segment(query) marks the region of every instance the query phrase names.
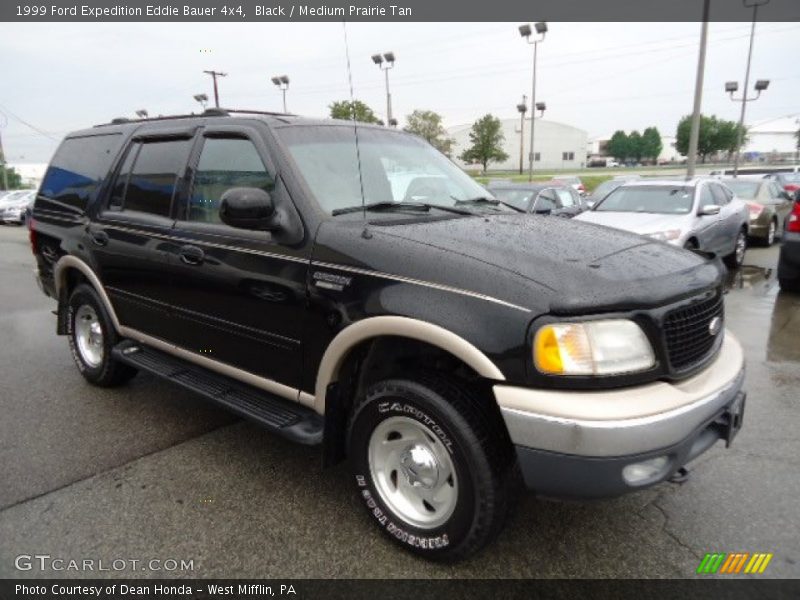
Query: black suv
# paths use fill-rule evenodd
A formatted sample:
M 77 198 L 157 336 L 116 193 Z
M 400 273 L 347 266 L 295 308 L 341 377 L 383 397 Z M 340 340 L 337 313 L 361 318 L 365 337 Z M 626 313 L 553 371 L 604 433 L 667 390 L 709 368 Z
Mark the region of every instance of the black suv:
M 301 444 L 320 444 L 325 465 L 349 458 L 355 486 L 371 519 L 397 543 L 430 559 L 454 560 L 482 548 L 501 528 L 520 472 L 529 488 L 549 497 L 592 498 L 618 495 L 664 481 L 720 439 L 731 440 L 740 427 L 744 401 L 742 348 L 723 326 L 722 268 L 718 262 L 639 236 L 570 220 L 531 217 L 496 199 L 421 138 L 387 128 L 239 111 L 212 111 L 199 115 L 111 123 L 70 134 L 58 148 L 37 195 L 30 228 L 39 284 L 58 303 L 57 332 L 67 337 L 77 367 L 88 381 L 101 387 L 122 384 L 142 369 L 168 379 Z

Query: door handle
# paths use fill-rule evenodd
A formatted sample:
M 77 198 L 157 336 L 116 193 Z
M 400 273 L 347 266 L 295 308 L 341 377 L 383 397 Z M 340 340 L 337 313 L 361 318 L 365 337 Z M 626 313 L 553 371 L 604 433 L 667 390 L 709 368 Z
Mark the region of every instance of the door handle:
M 95 231 L 90 231 L 90 235 L 93 243 L 98 246 L 106 246 L 109 241 L 109 237 L 107 233 L 101 230 Z
M 200 265 L 203 261 L 205 256 L 203 250 L 195 246 L 188 245 L 180 248 L 179 253 L 182 262 L 188 265 Z

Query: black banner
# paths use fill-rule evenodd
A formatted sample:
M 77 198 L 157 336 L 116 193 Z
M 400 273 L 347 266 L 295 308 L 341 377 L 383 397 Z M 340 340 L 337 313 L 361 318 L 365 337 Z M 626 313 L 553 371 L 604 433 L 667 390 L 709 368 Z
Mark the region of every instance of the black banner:
M 515 20 L 617 22 L 702 21 L 703 0 L 532 0 L 528 2 L 517 0 L 464 0 L 458 1 L 402 0 L 275 0 L 268 2 L 253 0 L 200 0 L 179 2 L 172 0 L 51 0 L 39 2 L 32 0 L 13 1 L 0 3 L 0 21 L 51 22 L 85 21 L 109 22 L 116 21 L 154 22 L 159 21 L 191 22 L 212 21 L 238 22 L 253 21 L 386 21 L 409 22 L 498 22 Z M 710 21 L 749 21 L 752 17 L 752 3 L 759 3 L 759 20 L 777 22 L 800 21 L 800 1 L 790 0 L 711 0 Z
M 756 579 L 749 577 L 721 579 L 702 578 L 681 580 L 356 580 L 49 580 L 0 580 L 0 599 L 5 600 L 18 599 L 41 600 L 84 600 L 94 598 L 106 600 L 220 600 L 224 599 L 255 600 L 284 599 L 311 600 L 319 599 L 332 600 L 387 600 L 415 598 L 436 598 L 440 600 L 461 600 L 495 598 L 506 600 L 526 599 L 635 598 L 682 600 L 689 598 L 723 598 L 731 600 L 761 598 L 774 600 L 796 598 L 800 595 L 800 581 Z

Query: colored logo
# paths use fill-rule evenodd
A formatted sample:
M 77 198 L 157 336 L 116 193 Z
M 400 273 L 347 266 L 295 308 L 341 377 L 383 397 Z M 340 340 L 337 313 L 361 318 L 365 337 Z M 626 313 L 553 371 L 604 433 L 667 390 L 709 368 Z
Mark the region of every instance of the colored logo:
M 696 573 L 700 574 L 763 574 L 774 555 L 771 553 L 706 553 L 698 567 Z

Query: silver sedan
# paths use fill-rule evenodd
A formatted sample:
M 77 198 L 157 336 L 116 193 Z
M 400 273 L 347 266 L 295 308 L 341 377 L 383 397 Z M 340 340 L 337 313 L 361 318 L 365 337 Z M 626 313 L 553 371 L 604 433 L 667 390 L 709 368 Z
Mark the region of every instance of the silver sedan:
M 729 266 L 738 267 L 744 262 L 749 224 L 749 215 L 746 203 L 737 197 L 728 187 L 713 179 L 696 178 L 688 180 L 644 180 L 626 183 L 610 193 L 590 210 L 578 215 L 576 219 L 637 233 L 678 246 L 689 249 L 710 252 L 723 257 Z

